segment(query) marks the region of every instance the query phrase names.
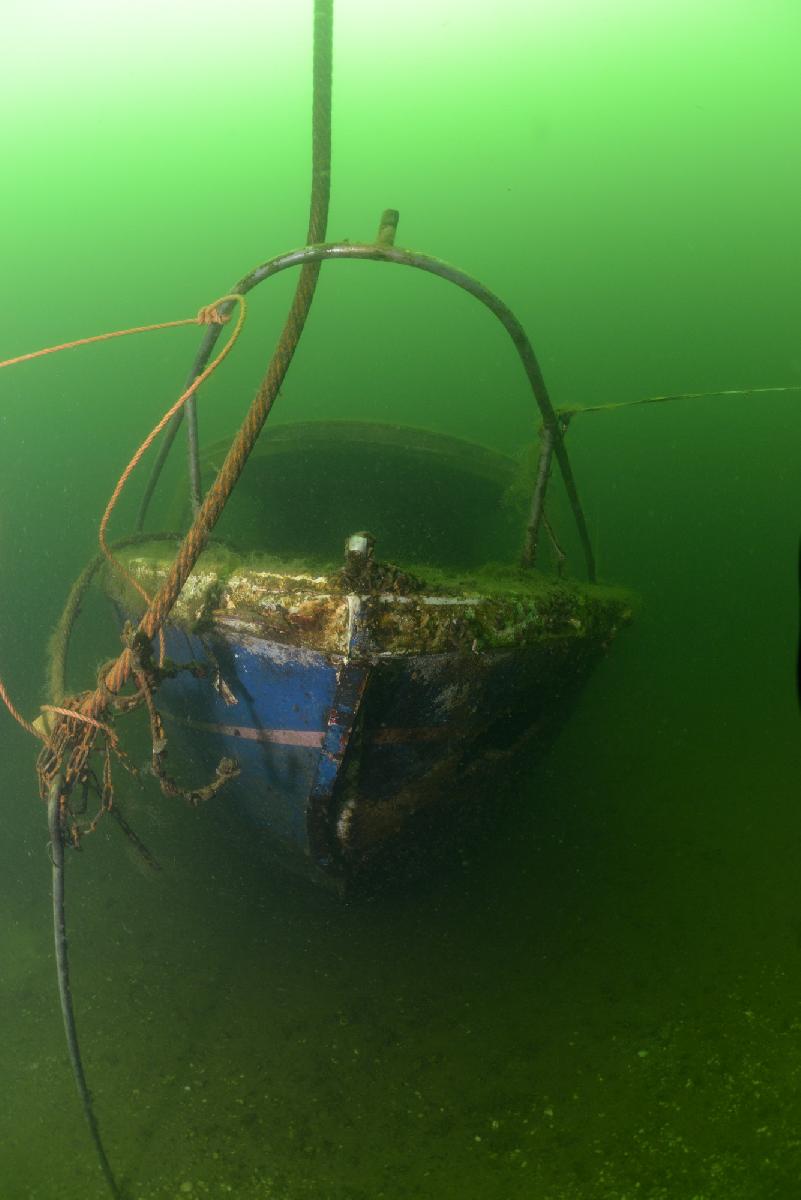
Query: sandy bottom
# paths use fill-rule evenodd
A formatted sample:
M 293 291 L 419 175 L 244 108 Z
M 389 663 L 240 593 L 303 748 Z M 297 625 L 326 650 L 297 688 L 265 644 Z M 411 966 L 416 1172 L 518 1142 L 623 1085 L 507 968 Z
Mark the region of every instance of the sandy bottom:
M 274 873 L 247 848 L 224 836 L 219 815 L 186 811 L 153 794 L 129 798 L 129 815 L 164 865 L 155 879 L 134 868 L 116 829 L 109 826 L 69 859 L 68 897 L 75 1000 L 88 1076 L 108 1151 L 129 1200 L 235 1197 L 282 1200 L 495 1200 L 766 1200 L 797 1195 L 801 1171 L 801 897 L 797 869 L 801 830 L 792 708 L 763 713 L 761 724 L 710 689 L 674 704 L 639 670 L 633 648 L 604 665 L 552 755 L 532 775 L 513 820 L 445 877 L 403 894 L 348 905 Z M 4 841 L 0 932 L 0 1004 L 4 1017 L 0 1070 L 6 1102 L 0 1108 L 0 1195 L 5 1200 L 93 1200 L 104 1195 L 69 1072 L 53 980 L 44 814 L 31 801 Z M 4 779 L 31 791 L 22 752 Z

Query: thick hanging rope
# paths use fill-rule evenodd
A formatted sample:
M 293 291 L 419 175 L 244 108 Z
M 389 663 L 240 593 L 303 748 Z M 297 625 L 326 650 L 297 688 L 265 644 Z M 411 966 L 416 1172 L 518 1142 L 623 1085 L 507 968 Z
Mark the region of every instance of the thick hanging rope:
M 231 335 L 222 350 L 169 409 L 140 446 L 120 477 L 102 517 L 99 532 L 99 542 L 103 555 L 113 566 L 140 594 L 147 604 L 151 597 L 111 552 L 106 537 L 108 522 L 129 477 L 162 429 L 229 354 L 241 332 L 247 312 L 245 297 L 237 295 L 226 295 L 200 309 L 196 317 L 170 322 L 131 328 L 80 339 L 13 358 L 0 363 L 0 368 L 19 364 L 41 356 L 118 337 L 193 324 L 220 325 L 228 321 L 228 312 L 220 312 L 223 305 L 239 304 L 239 316 Z M 30 734 L 50 744 L 47 734 L 26 720 L 15 707 L 5 686 L 0 679 L 0 698 L 13 718 Z M 65 716 L 68 710 L 49 705 L 42 707 L 46 710 Z M 87 724 L 99 724 L 86 715 L 82 717 L 73 711 L 72 719 L 84 719 Z M 162 640 L 160 658 L 164 659 L 164 649 Z
M 127 647 L 109 670 L 104 668 L 95 690 L 48 707 L 56 719 L 37 762 L 41 795 L 47 800 L 51 843 L 54 934 L 61 1008 L 72 1068 L 96 1154 L 112 1197 L 121 1196 L 100 1137 L 80 1055 L 70 992 L 64 900 L 64 844 L 66 835 L 77 841 L 75 822 L 70 829 L 70 796 L 77 783 L 86 789 L 93 780 L 101 798 L 100 809 L 90 828 L 112 805 L 111 750 L 125 761 L 108 720 L 115 708 L 145 702 L 154 736 L 153 765 L 163 787 L 173 784 L 161 767 L 157 739 L 161 726 L 151 695 L 158 680 L 150 659 L 151 638 L 161 633 L 165 621 L 232 490 L 276 396 L 297 344 L 310 308 L 319 271 L 319 263 L 302 274 L 281 339 L 243 427 L 212 490 L 213 498 L 197 515 L 166 583 L 151 601 L 137 631 L 128 631 Z M 314 67 L 313 176 L 309 240 L 320 240 L 325 234 L 330 182 L 330 103 L 333 0 L 316 0 L 314 12 Z M 243 297 L 227 297 L 229 303 L 240 302 L 240 318 L 233 336 L 209 369 L 200 373 L 138 449 L 120 478 L 101 520 L 100 543 L 105 557 L 120 570 L 105 537 L 108 520 L 130 474 L 164 425 L 190 401 L 198 387 L 227 354 L 241 329 L 245 308 Z M 217 769 L 216 781 L 187 797 L 194 802 L 211 797 L 239 768 L 225 758 Z M 98 736 L 105 738 L 102 784 L 88 762 Z M 99 335 L 7 361 L 7 365 L 114 335 Z M 42 736 L 20 716 L 0 682 L 0 695 L 15 718 L 34 735 Z M 138 687 L 134 697 L 122 698 L 117 695 L 132 674 Z M 204 323 L 225 320 L 214 306 L 201 311 Z
M 143 595 L 148 606 L 136 629 L 128 630 L 126 647 L 110 666 L 103 669 L 95 689 L 67 699 L 50 709 L 55 719 L 37 763 L 41 794 L 46 797 L 53 779 L 63 770 L 66 795 L 85 774 L 97 737 L 103 738 L 104 780 L 110 771 L 111 754 L 123 757 L 111 726 L 114 711 L 126 711 L 140 702 L 148 708 L 154 733 L 154 770 L 157 766 L 157 730 L 153 723 L 152 692 L 161 678 L 150 660 L 150 644 L 161 635 L 165 623 L 232 491 L 275 400 L 295 352 L 310 309 L 321 263 L 311 262 L 303 265 L 293 301 L 268 369 L 222 467 L 186 536 L 166 579 L 153 598 Z M 314 13 L 312 189 L 307 239 L 311 244 L 325 239 L 330 191 L 332 22 L 334 0 L 316 0 Z M 234 303 L 240 303 L 240 318 L 231 340 L 210 366 L 195 371 L 193 381 L 139 448 L 118 482 L 101 520 L 100 541 L 104 555 L 127 577 L 127 573 L 110 552 L 106 535 L 110 515 L 128 478 L 163 427 L 181 413 L 205 378 L 225 358 L 238 334 L 245 311 L 243 298 L 237 291 L 200 311 L 194 323 L 218 325 L 227 318 Z M 206 799 L 236 768 L 226 759 L 219 765 L 217 782 L 191 795 Z M 48 349 L 50 353 L 129 332 L 121 331 L 115 335 L 100 335 Z M 119 695 L 132 676 L 138 689 L 134 696 Z M 111 808 L 111 787 L 104 787 L 101 807 Z M 7 362 L 18 363 L 45 352 L 36 352 Z M 218 329 L 208 330 L 214 344 Z M 30 732 L 43 736 L 25 723 Z M 11 705 L 12 715 L 21 716 Z M 0 698 L 8 698 L 4 688 Z
M 238 320 L 228 341 L 209 366 L 200 374 L 167 411 L 141 444 L 121 475 L 114 489 L 101 519 L 99 530 L 99 542 L 101 550 L 107 559 L 115 568 L 139 593 L 146 602 L 150 602 L 150 596 L 112 553 L 107 543 L 106 532 L 111 515 L 131 474 L 158 435 L 188 400 L 229 354 L 241 332 L 246 315 L 246 301 L 244 296 L 234 294 L 223 297 L 200 313 L 214 313 L 213 323 L 220 323 L 224 318 L 220 318 L 218 310 L 223 303 L 239 303 Z
M 98 553 L 82 570 L 70 589 L 63 611 L 51 636 L 48 644 L 47 693 L 52 703 L 60 705 L 67 693 L 66 675 L 69 646 L 74 626 L 78 618 L 85 595 L 103 564 L 107 561 L 104 554 Z M 165 533 L 134 534 L 114 542 L 111 549 L 115 552 L 145 542 L 169 541 L 178 544 L 183 538 L 178 532 Z
M 227 501 L 241 473 L 284 380 L 310 311 L 320 267 L 319 261 L 303 266 L 289 313 L 267 371 L 221 468 L 187 534 L 165 581 L 151 601 L 133 636 L 138 652 L 152 641 L 162 628 Z M 313 151 L 312 189 L 307 240 L 318 243 L 325 238 L 330 192 L 330 120 L 332 0 L 319 0 L 315 7 L 314 56 Z M 135 665 L 135 646 L 128 646 L 119 656 L 98 688 L 81 699 L 77 712 L 98 719 L 107 705 L 107 696 L 117 696 L 133 673 Z

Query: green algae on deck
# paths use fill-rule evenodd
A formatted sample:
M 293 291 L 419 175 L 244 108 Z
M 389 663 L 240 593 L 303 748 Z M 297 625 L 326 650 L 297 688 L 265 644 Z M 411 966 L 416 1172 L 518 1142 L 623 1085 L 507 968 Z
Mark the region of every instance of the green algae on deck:
M 451 572 L 430 568 L 408 569 L 407 574 L 416 577 L 415 590 L 359 592 L 361 602 L 370 612 L 371 652 L 428 654 L 514 648 L 568 640 L 605 645 L 632 616 L 632 597 L 623 590 L 558 581 L 515 567 L 492 565 L 479 571 Z M 262 554 L 243 556 L 216 545 L 202 553 L 175 606 L 171 619 L 191 633 L 209 629 L 233 631 L 329 653 L 346 653 L 352 590 L 346 587 L 340 571 L 329 564 L 309 564 Z M 162 542 L 121 552 L 119 559 L 145 589 L 152 595 L 165 579 L 173 558 Z M 105 572 L 107 590 L 127 612 L 140 613 L 142 602 L 120 575 L 109 568 Z

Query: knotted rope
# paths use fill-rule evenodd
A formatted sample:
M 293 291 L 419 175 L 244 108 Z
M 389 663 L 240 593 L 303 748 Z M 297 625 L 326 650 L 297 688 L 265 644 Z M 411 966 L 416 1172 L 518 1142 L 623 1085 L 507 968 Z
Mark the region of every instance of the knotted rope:
M 280 389 L 300 339 L 311 306 L 320 269 L 319 261 L 303 266 L 285 324 L 264 377 L 219 472 L 194 519 L 163 584 L 152 598 L 135 581 L 134 585 L 148 606 L 136 629 L 126 631 L 126 646 L 113 663 L 102 671 L 95 689 L 64 700 L 52 714 L 55 719 L 50 732 L 21 723 L 45 742 L 37 763 L 41 795 L 47 797 L 52 782 L 62 771 L 66 794 L 86 774 L 89 758 L 98 737 L 104 738 L 105 779 L 110 770 L 110 754 L 120 755 L 119 746 L 111 728 L 114 712 L 144 703 L 150 713 L 154 742 L 154 769 L 158 775 L 159 739 L 153 721 L 152 693 L 161 678 L 150 659 L 152 640 L 161 637 L 163 626 L 229 498 Z M 330 193 L 332 0 L 316 0 L 314 11 L 312 156 L 312 183 L 307 242 L 316 243 L 325 239 Z M 240 330 L 245 311 L 244 297 L 234 291 L 191 319 L 83 339 L 7 361 L 9 366 L 41 355 L 129 333 L 193 323 L 217 324 L 224 320 L 234 302 L 240 305 L 239 321 L 232 337 L 211 365 L 200 372 L 146 439 L 123 472 L 100 522 L 100 545 L 107 558 L 130 582 L 134 581 L 111 553 L 105 536 L 110 515 L 129 476 L 166 423 L 176 420 L 201 384 L 229 352 Z M 225 759 L 218 769 L 219 784 L 232 773 L 231 764 Z M 122 690 L 133 676 L 138 688 L 134 696 L 121 696 Z M 110 790 L 104 786 L 101 805 L 110 805 Z M 192 795 L 204 798 L 217 783 Z M 0 698 L 7 699 L 7 692 L 0 682 Z M 18 719 L 21 715 L 10 705 L 9 710 Z
M 229 354 L 241 332 L 247 311 L 245 297 L 228 294 L 201 308 L 195 317 L 114 331 L 75 340 L 25 354 L 0 362 L 0 369 L 20 364 L 47 355 L 119 337 L 190 325 L 220 325 L 228 321 L 228 312 L 221 309 L 223 305 L 239 304 L 239 316 L 231 336 L 215 358 L 174 403 L 142 443 L 126 467 L 116 485 L 100 522 L 99 541 L 102 553 L 113 566 L 140 594 L 146 602 L 150 601 L 149 595 L 112 553 L 108 545 L 106 533 L 110 517 L 131 474 L 162 429 Z M 75 736 L 75 721 L 94 731 L 92 741 L 99 730 L 105 733 L 112 748 L 119 753 L 115 736 L 108 725 L 97 718 L 103 706 L 95 713 L 85 713 L 69 706 L 43 705 L 42 709 L 70 721 L 68 741 Z M 44 741 L 48 753 L 53 756 L 57 742 L 43 725 L 37 726 L 29 722 L 19 713 L 1 679 L 0 697 L 11 715 L 28 733 Z M 80 770 L 84 769 L 88 752 L 85 747 L 77 756 L 72 770 L 66 772 L 73 782 Z M 49 773 L 42 783 L 44 796 L 52 777 Z M 165 658 L 161 642 L 161 659 Z M 60 761 L 60 755 L 54 755 Z

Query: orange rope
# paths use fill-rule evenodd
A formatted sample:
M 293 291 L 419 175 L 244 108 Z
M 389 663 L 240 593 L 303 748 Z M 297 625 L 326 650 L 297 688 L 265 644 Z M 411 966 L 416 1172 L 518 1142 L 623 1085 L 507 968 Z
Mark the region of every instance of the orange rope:
M 146 451 L 170 419 L 228 355 L 241 331 L 246 313 L 246 302 L 244 296 L 231 293 L 201 308 L 195 317 L 175 321 L 130 328 L 76 340 L 36 351 L 0 362 L 0 369 L 64 350 L 132 334 L 148 332 L 194 324 L 224 324 L 229 318 L 220 312 L 220 305 L 238 301 L 240 309 L 236 327 L 223 349 L 212 362 L 173 405 L 139 448 L 118 482 L 101 520 L 99 535 L 100 546 L 105 556 L 136 589 L 149 605 L 151 599 L 145 590 L 112 555 L 106 542 L 105 533 L 111 513 L 128 478 Z M 13 718 L 28 732 L 49 745 L 49 738 L 23 717 L 15 707 L 3 683 L 0 678 L 0 698 Z M 44 704 L 43 709 L 71 717 L 102 729 L 112 739 L 117 740 L 110 728 L 84 714 Z M 163 634 L 159 631 L 162 660 L 164 655 Z
M 11 700 L 9 695 L 1 679 L 0 682 L 0 697 L 11 715 L 24 729 L 32 735 L 47 743 L 48 739 L 46 735 L 26 720 L 18 711 Z
M 0 369 L 51 354 L 85 345 L 129 335 L 196 324 L 224 323 L 227 318 L 220 315 L 215 305 L 203 307 L 195 317 L 115 331 L 76 340 L 32 352 L 0 362 Z
M 76 710 L 48 704 L 40 706 L 42 710 L 60 714 L 68 718 L 76 720 L 92 726 L 105 733 L 112 743 L 117 743 L 117 736 L 110 726 Z

